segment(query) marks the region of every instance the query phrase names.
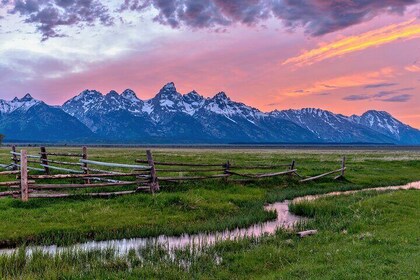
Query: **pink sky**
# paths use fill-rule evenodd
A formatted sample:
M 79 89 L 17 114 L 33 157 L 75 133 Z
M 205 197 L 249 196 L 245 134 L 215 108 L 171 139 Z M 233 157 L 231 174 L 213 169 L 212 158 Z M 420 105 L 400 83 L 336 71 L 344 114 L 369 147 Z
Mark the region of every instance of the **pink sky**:
M 98 23 L 80 28 L 81 24 L 65 26 L 53 29 L 64 33 L 65 37 L 49 38 L 43 41 L 37 23 L 23 23 L 24 14 L 10 13 L 11 5 L 0 7 L 0 98 L 9 99 L 30 92 L 33 96 L 50 104 L 60 104 L 85 89 L 95 89 L 105 93 L 113 89 L 120 92 L 127 88 L 133 89 L 141 99 L 152 98 L 166 82 L 174 81 L 180 93 L 186 93 L 194 89 L 204 96 L 211 96 L 223 90 L 233 99 L 266 111 L 277 109 L 316 107 L 347 115 L 358 114 L 370 109 L 385 110 L 412 126 L 420 128 L 420 35 L 419 4 L 408 5 L 403 12 L 378 12 L 356 23 L 339 28 L 335 26 L 325 34 L 312 34 L 324 29 L 310 26 L 311 22 L 290 29 L 288 22 L 281 18 L 261 16 L 255 23 L 245 24 L 244 18 L 226 26 L 196 27 L 190 17 L 175 28 L 163 20 L 157 21 L 158 7 L 146 11 L 130 10 L 121 13 L 125 20 L 116 21 L 111 25 Z M 236 20 L 238 15 L 225 12 L 226 18 Z M 108 1 L 109 5 L 117 7 L 118 1 Z

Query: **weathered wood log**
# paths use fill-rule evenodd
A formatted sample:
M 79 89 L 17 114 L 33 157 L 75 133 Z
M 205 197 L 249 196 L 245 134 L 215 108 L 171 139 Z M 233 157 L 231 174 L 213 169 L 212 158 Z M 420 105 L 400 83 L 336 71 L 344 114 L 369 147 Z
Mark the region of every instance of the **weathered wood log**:
M 201 180 L 215 178 L 222 178 L 232 176 L 229 174 L 217 174 L 217 175 L 199 176 L 181 177 L 159 177 L 159 181 L 170 181 L 187 180 Z
M 54 156 L 60 156 L 64 157 L 66 156 L 71 157 L 75 157 L 82 158 L 82 154 L 72 153 L 57 153 L 47 152 L 44 154 Z M 42 154 L 41 152 L 40 154 Z
M 2 171 L 1 170 L 0 175 L 11 175 L 18 174 L 21 172 L 17 170 L 13 170 L 15 171 Z
M 54 166 L 50 165 L 39 164 L 42 166 L 44 166 L 42 167 L 48 166 L 49 169 L 52 169 L 62 171 L 73 173 L 80 174 L 84 174 L 84 172 L 82 171 L 71 169 L 59 167 Z
M 103 187 L 124 186 L 133 185 L 137 184 L 136 180 L 131 182 L 123 182 L 103 183 L 82 184 L 34 184 L 29 187 L 32 189 L 40 190 L 43 189 L 57 189 L 78 188 L 90 188 Z
M 20 179 L 21 193 L 21 197 L 22 201 L 28 201 L 29 198 L 28 193 L 29 187 L 28 182 L 28 178 L 27 159 L 27 151 L 25 150 L 21 150 L 21 168 L 20 166 L 21 174 Z
M 115 175 L 121 174 L 121 172 L 105 170 L 92 168 L 85 168 L 83 167 L 80 169 L 85 170 L 98 173 L 107 174 L 117 174 Z M 136 173 L 136 175 L 145 175 L 150 174 L 149 172 L 147 173 Z M 94 177 L 94 173 L 93 174 Z
M 228 171 L 229 174 L 243 177 L 252 178 L 262 178 L 279 176 L 289 174 L 294 173 L 298 170 L 294 169 L 292 170 L 288 170 L 279 172 L 262 174 L 243 174 L 231 171 Z
M 44 169 L 32 167 L 27 166 L 27 170 L 31 171 L 35 171 L 44 172 Z M 11 166 L 15 166 L 19 168 L 20 168 L 20 164 L 16 164 L 12 163 Z
M 225 165 L 223 164 L 190 164 L 186 163 L 162 162 L 158 162 L 154 161 L 155 166 L 156 165 L 160 165 L 177 166 L 183 166 L 200 167 L 222 167 Z M 141 163 L 148 163 L 148 161 L 147 160 L 143 160 L 137 159 L 136 162 Z
M 32 155 L 28 154 L 25 156 L 28 158 L 33 158 L 40 159 L 40 156 L 36 155 Z M 12 153 L 10 154 L 17 156 L 21 156 L 21 153 L 15 152 L 13 151 L 9 153 Z
M 150 186 L 140 186 L 136 188 L 136 192 L 150 192 Z
M 261 174 L 256 175 L 256 178 L 261 178 L 272 177 L 284 175 L 294 173 L 298 170 L 296 169 L 292 169 L 294 170 L 290 170 L 278 172 L 273 173 Z
M 342 171 L 341 167 L 340 169 L 332 171 L 325 173 L 315 176 L 307 178 L 300 180 L 300 182 L 305 182 L 318 179 L 335 173 L 342 172 Z
M 53 194 L 45 193 L 33 193 L 29 194 L 30 199 L 31 198 L 62 198 L 78 196 L 102 197 L 109 197 L 118 196 L 136 193 L 136 190 L 133 190 L 129 191 L 110 192 L 92 193 L 77 194 L 61 193 L 57 193 Z
M 66 174 L 46 175 L 29 175 L 28 178 L 31 179 L 58 179 L 77 178 L 89 178 L 91 179 L 95 177 L 124 177 L 135 176 L 138 174 L 136 173 L 118 173 L 116 174 Z
M 0 168 L 8 170 L 11 169 L 12 165 L 10 164 L 0 164 Z
M 158 172 L 163 172 L 168 173 L 173 172 L 177 173 L 178 172 L 187 173 L 191 173 L 208 172 L 222 172 L 226 169 L 222 168 L 206 169 L 164 169 L 156 168 L 155 170 Z
M 50 194 L 42 193 L 32 193 L 28 195 L 30 196 L 28 197 L 33 198 L 62 198 L 74 196 L 73 194 L 61 193 Z
M 302 238 L 307 236 L 314 235 L 317 233 L 317 230 L 307 230 L 305 231 L 297 232 L 297 235 Z
M 92 193 L 83 194 L 85 195 L 95 197 L 107 197 L 120 196 L 129 194 L 133 194 L 136 193 L 136 190 L 131 190 L 133 191 L 128 191 L 110 192 Z
M 20 190 L 16 191 L 8 191 L 0 192 L 0 197 L 11 196 L 15 195 L 19 195 L 20 194 Z
M 108 182 L 111 183 L 128 183 L 133 181 L 124 181 L 112 179 L 103 178 L 95 177 L 88 177 L 87 179 L 94 181 Z M 93 175 L 95 174 L 90 174 Z
M 44 169 L 32 167 L 27 166 L 29 167 L 26 168 L 30 171 L 33 171 L 44 172 Z
M 145 170 L 149 170 L 150 168 L 150 166 L 133 165 L 125 164 L 114 163 L 95 161 L 89 160 L 85 160 L 81 159 L 80 162 L 83 163 L 96 165 L 109 167 L 122 168 L 140 169 Z
M 18 181 L 11 181 L 7 182 L 0 182 L 0 187 L 11 186 L 20 186 L 20 183 L 22 182 Z
M 281 164 L 277 165 L 266 165 L 244 166 L 240 166 L 232 165 L 231 164 L 230 169 L 240 169 L 244 170 L 249 169 L 273 169 L 283 167 L 290 167 L 290 164 Z
M 74 166 L 83 166 L 83 164 L 82 163 L 74 162 L 70 162 L 60 161 L 48 159 L 46 160 L 45 161 L 45 162 L 50 163 L 65 165 Z

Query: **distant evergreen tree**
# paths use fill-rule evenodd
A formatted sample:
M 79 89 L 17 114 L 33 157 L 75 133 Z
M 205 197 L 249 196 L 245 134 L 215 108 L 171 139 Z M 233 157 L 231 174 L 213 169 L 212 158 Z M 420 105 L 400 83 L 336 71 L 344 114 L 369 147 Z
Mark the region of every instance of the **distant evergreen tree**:
M 0 145 L 2 145 L 2 143 L 5 137 L 5 135 L 1 134 L 0 135 Z

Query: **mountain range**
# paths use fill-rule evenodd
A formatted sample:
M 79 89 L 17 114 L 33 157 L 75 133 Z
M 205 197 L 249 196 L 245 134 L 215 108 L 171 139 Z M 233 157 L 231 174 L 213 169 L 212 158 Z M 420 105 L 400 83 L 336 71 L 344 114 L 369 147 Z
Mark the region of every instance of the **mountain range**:
M 120 94 L 113 90 L 106 95 L 94 90 L 86 90 L 67 101 L 61 106 L 51 106 L 27 94 L 22 99 L 16 98 L 10 101 L 0 100 L 0 133 L 5 134 L 7 141 L 90 143 L 253 143 L 366 143 L 412 145 L 420 144 L 420 131 L 401 122 L 387 112 L 371 110 L 361 115 L 346 116 L 315 108 L 264 112 L 242 103 L 231 100 L 225 93 L 221 92 L 210 98 L 203 97 L 194 90 L 184 95 L 179 93 L 173 83 L 168 83 L 150 100 L 140 100 L 133 91 L 128 89 Z

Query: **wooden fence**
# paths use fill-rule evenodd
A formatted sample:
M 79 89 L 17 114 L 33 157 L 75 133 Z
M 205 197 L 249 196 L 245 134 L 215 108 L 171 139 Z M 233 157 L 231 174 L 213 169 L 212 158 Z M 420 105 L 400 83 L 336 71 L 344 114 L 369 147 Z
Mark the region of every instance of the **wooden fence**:
M 135 164 L 127 164 L 106 162 L 88 159 L 88 148 L 83 147 L 80 153 L 58 153 L 48 152 L 46 147 L 40 147 L 40 152 L 34 155 L 28 154 L 26 150 L 17 151 L 14 145 L 11 151 L 11 165 L 0 165 L 5 171 L 0 171 L 0 176 L 16 176 L 16 180 L 5 182 L 0 182 L 0 187 L 8 189 L 0 192 L 0 197 L 7 196 L 12 196 L 26 201 L 30 198 L 49 198 L 79 196 L 108 197 L 135 193 L 144 191 L 154 193 L 160 190 L 160 183 L 192 180 L 196 181 L 221 178 L 225 180 L 236 181 L 247 181 L 287 175 L 291 176 L 295 175 L 301 178 L 300 182 L 309 182 L 333 174 L 340 174 L 333 179 L 343 178 L 346 169 L 344 156 L 341 163 L 341 168 L 315 176 L 304 178 L 297 173 L 296 164 L 294 160 L 290 163 L 265 165 L 254 164 L 246 165 L 236 165 L 228 161 L 208 164 L 200 163 L 183 163 L 155 161 L 151 151 L 147 150 L 145 159 L 137 159 Z

